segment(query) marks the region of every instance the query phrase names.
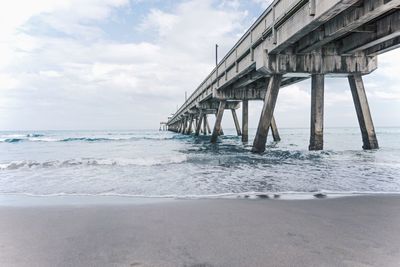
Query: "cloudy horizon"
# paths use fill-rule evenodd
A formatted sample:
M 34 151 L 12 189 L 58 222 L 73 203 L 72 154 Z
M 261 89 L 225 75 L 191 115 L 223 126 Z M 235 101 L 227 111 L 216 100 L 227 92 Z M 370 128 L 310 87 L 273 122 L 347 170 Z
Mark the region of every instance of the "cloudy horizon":
M 226 53 L 264 10 L 268 1 L 256 0 L 177 0 L 84 0 L 43 0 L 32 2 L 16 0 L 3 5 L 0 16 L 0 130 L 89 130 L 112 129 L 154 129 L 184 102 L 185 90 L 190 95 L 214 67 L 214 46 L 218 42 L 222 56 Z M 400 51 L 395 50 L 378 57 L 379 69 L 364 78 L 375 127 L 400 126 L 398 119 L 400 112 L 400 77 L 397 73 Z M 310 110 L 310 80 L 281 89 L 276 109 L 277 124 L 281 127 L 308 127 Z M 342 78 L 326 80 L 326 112 L 325 123 L 327 127 L 357 127 L 357 120 L 347 79 Z M 256 127 L 261 108 L 261 101 L 250 102 L 250 127 Z M 227 112 L 223 124 L 232 128 L 232 120 Z

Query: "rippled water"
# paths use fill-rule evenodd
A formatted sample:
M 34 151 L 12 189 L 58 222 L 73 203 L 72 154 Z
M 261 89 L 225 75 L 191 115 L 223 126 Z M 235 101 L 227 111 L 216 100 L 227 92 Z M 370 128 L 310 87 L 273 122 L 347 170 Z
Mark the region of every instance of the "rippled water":
M 281 129 L 282 142 L 277 143 L 269 142 L 267 152 L 262 155 L 250 154 L 250 145 L 244 145 L 234 132 L 225 129 L 226 134 L 216 146 L 209 143 L 210 137 L 184 136 L 167 132 L 149 131 L 109 132 L 0 132 L 0 194 L 56 195 L 60 194 L 85 195 L 180 196 L 197 196 L 252 192 L 317 192 L 322 191 L 345 192 L 400 192 L 400 128 L 385 128 L 377 129 L 381 149 L 376 151 L 363 151 L 359 130 L 355 128 L 326 129 L 325 140 L 326 150 L 321 152 L 307 152 L 309 133 L 309 129 Z

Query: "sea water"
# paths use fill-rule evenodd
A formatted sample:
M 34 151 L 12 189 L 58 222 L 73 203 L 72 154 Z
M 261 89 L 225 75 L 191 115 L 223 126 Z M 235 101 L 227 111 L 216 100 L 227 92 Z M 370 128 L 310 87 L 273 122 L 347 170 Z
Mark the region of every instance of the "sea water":
M 0 132 L 0 194 L 44 196 L 68 195 L 92 195 L 158 197 L 203 197 L 255 193 L 276 193 L 280 192 L 303 193 L 325 192 L 338 193 L 400 193 L 400 128 L 377 128 L 377 134 L 381 149 L 363 152 L 360 131 L 356 128 L 333 128 L 325 130 L 325 151 L 308 152 L 309 129 L 280 129 L 282 141 L 277 143 L 268 140 L 266 153 L 260 155 L 251 153 L 251 142 L 243 144 L 233 130 L 225 129 L 225 135 L 220 138 L 217 144 L 211 144 L 209 136 L 190 136 L 166 132 L 147 130 L 121 131 L 47 131 L 25 132 Z

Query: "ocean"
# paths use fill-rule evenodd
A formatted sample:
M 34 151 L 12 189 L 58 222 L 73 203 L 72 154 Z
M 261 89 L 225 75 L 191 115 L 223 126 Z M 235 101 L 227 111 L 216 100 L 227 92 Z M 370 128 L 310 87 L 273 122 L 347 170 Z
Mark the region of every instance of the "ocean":
M 0 132 L 0 195 L 58 196 L 122 196 L 145 197 L 213 197 L 234 195 L 269 193 L 400 193 L 400 128 L 377 128 L 377 134 L 381 149 L 373 151 L 362 151 L 361 132 L 356 128 L 331 128 L 325 130 L 325 150 L 318 152 L 308 152 L 309 129 L 280 129 L 282 141 L 275 144 L 269 136 L 267 151 L 263 155 L 250 154 L 251 144 L 243 144 L 233 130 L 225 129 L 225 136 L 221 137 L 217 144 L 211 144 L 209 136 L 188 136 L 167 132 L 148 130 L 120 131 L 64 131 Z

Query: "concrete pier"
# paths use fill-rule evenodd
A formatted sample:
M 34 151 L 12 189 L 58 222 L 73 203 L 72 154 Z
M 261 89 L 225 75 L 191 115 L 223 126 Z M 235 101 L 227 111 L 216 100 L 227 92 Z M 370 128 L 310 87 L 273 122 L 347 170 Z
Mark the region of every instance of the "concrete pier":
M 221 123 L 224 109 L 231 109 L 237 134 L 241 134 L 243 143 L 248 142 L 249 136 L 248 127 L 249 113 L 248 109 L 249 101 L 264 101 L 252 150 L 255 153 L 264 153 L 269 127 L 275 142 L 280 140 L 274 116 L 274 111 L 277 98 L 280 89 L 311 78 L 312 82 L 311 121 L 309 150 L 322 150 L 324 146 L 324 93 L 325 78 L 348 77 L 361 131 L 364 149 L 375 149 L 379 147 L 362 79 L 362 75 L 368 75 L 378 68 L 378 55 L 400 47 L 400 0 L 317 0 L 274 0 L 220 62 L 217 60 L 216 66 L 172 117 L 168 121 L 168 126 L 171 131 L 185 132 L 188 126 L 190 114 L 198 117 L 203 110 L 207 114 L 216 114 L 216 121 L 211 138 L 211 142 L 216 142 L 218 137 L 223 134 Z M 241 129 L 236 112 L 241 102 L 243 106 Z M 203 125 L 205 122 L 210 133 L 207 119 L 203 117 Z

